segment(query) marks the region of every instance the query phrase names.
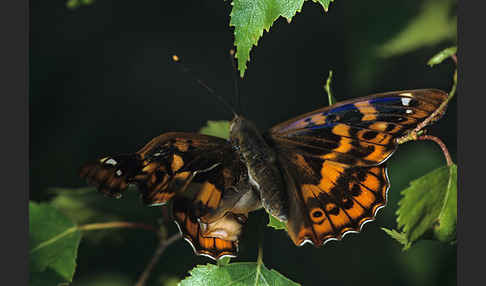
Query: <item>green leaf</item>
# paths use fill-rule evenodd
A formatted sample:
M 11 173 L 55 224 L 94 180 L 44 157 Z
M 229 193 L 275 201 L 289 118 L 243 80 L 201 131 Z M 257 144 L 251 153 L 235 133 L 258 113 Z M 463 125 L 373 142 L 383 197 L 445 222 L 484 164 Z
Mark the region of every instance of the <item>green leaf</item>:
M 286 223 L 282 222 L 270 214 L 268 212 L 269 222 L 267 225 L 267 226 L 272 227 L 277 230 L 283 230 L 287 231 L 287 228 Z
M 59 283 L 71 282 L 75 271 L 77 252 L 81 237 L 80 233 L 72 222 L 53 207 L 47 204 L 38 204 L 33 202 L 29 202 L 29 238 L 30 244 L 29 248 L 30 256 L 29 266 L 30 272 L 30 285 L 56 285 Z
M 199 132 L 203 134 L 219 137 L 224 139 L 228 139 L 229 138 L 229 134 L 230 122 L 228 121 L 208 121 L 206 126 L 202 127 Z
M 451 18 L 450 11 L 457 1 L 451 0 L 427 0 L 423 5 L 418 15 L 413 19 L 407 27 L 378 49 L 377 53 L 383 57 L 389 57 L 409 52 L 423 47 L 435 45 L 445 40 L 455 40 L 457 27 L 457 17 Z
M 381 228 L 383 231 L 403 245 L 403 249 L 401 250 L 405 251 L 409 249 L 411 245 L 411 242 L 409 241 L 408 240 L 405 233 L 396 231 L 392 229 L 392 230 L 385 228 Z
M 450 167 L 446 166 L 436 169 L 422 177 L 415 180 L 410 183 L 410 187 L 402 191 L 403 196 L 399 203 L 399 208 L 397 212 L 398 218 L 397 217 L 398 228 L 404 232 L 408 241 L 413 243 L 422 237 L 429 237 L 439 222 L 440 216 L 444 219 L 443 224 L 444 228 L 438 231 L 449 239 L 453 239 L 450 234 L 455 231 L 455 223 L 457 216 L 456 208 L 457 204 L 455 181 L 455 176 L 456 164 Z
M 330 3 L 334 1 L 335 0 L 312 0 L 313 2 L 320 3 L 323 7 L 326 13 L 328 11 L 330 4 Z
M 230 26 L 235 27 L 234 33 L 235 37 L 235 46 L 238 48 L 235 55 L 238 60 L 238 69 L 242 78 L 250 58 L 250 51 L 253 46 L 257 46 L 258 40 L 262 37 L 264 30 L 268 31 L 275 21 L 281 16 L 286 18 L 289 23 L 296 13 L 301 11 L 304 0 L 233 0 L 232 4 L 233 6 L 230 16 Z M 326 12 L 332 0 L 312 0 L 321 4 Z
M 447 189 L 446 196 L 444 200 L 443 206 L 439 215 L 437 224 L 435 225 L 434 232 L 435 237 L 440 241 L 445 242 L 452 242 L 456 240 L 457 209 L 457 167 L 454 163 L 449 170 L 450 174 Z
M 225 266 L 229 264 L 231 259 L 231 257 L 223 257 L 219 259 L 218 258 L 217 265 L 220 266 Z
M 431 67 L 432 67 L 435 65 L 439 64 L 448 58 L 457 53 L 457 46 L 453 46 L 445 49 L 435 55 L 429 60 L 427 64 Z
M 299 285 L 274 270 L 270 270 L 261 263 L 259 268 L 257 262 L 246 262 L 244 263 L 232 263 L 225 266 L 219 266 L 211 264 L 197 266 L 190 271 L 189 270 L 190 276 L 181 281 L 179 285 L 182 286 L 201 286 L 212 285 L 216 286 L 223 285 L 241 286 L 252 285 L 277 285 L 282 286 L 289 285 L 294 286 Z

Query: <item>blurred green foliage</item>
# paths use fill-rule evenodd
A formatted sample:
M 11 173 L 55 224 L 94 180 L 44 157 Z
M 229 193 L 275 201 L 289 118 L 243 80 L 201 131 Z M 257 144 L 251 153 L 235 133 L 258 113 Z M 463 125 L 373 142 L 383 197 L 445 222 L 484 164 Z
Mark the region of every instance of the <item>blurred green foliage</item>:
M 208 121 L 205 126 L 201 128 L 199 132 L 203 134 L 208 135 L 219 137 L 224 139 L 228 139 L 229 138 L 229 134 L 230 122 L 228 121 Z
M 457 16 L 450 14 L 456 3 L 454 0 L 425 0 L 420 8 L 419 14 L 412 18 L 405 28 L 384 43 L 376 52 L 381 56 L 387 58 L 401 54 L 407 53 L 426 46 L 433 46 L 445 40 L 455 40 L 457 27 Z

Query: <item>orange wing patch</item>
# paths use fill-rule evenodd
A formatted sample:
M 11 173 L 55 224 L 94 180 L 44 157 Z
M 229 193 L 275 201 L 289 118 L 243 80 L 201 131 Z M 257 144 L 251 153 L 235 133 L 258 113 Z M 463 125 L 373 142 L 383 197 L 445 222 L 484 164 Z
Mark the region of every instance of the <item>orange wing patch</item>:
M 198 221 L 197 217 L 194 213 L 189 201 L 184 201 L 184 199 L 176 199 L 173 208 L 173 213 L 176 223 L 183 235 L 186 241 L 188 241 L 197 255 L 204 255 L 216 260 L 225 256 L 235 257 L 238 250 L 238 239 L 241 233 L 243 226 L 246 221 L 246 215 L 242 214 L 237 215 L 232 213 L 228 213 L 224 216 L 210 224 L 206 224 Z
M 288 221 L 289 234 L 296 245 L 301 245 L 306 242 L 310 242 L 319 247 L 331 239 L 341 240 L 348 232 L 359 232 L 365 222 L 373 220 L 378 209 L 386 204 L 386 194 L 389 184 L 386 174 L 386 166 L 345 168 L 345 166 L 329 161 L 323 161 L 321 171 L 321 178 L 318 184 L 301 184 L 300 189 L 304 222 Z
M 196 197 L 195 203 L 202 203 L 202 205 L 206 206 L 206 207 L 214 209 L 218 207 L 221 200 L 221 193 L 222 191 L 217 189 L 214 185 L 208 182 L 204 182 L 201 188 Z

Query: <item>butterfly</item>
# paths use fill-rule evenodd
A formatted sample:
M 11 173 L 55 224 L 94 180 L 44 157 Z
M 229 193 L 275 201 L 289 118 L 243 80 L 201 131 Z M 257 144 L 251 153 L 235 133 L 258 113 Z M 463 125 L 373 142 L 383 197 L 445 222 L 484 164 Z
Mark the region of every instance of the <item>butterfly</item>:
M 360 231 L 365 223 L 374 219 L 378 210 L 386 205 L 389 183 L 386 162 L 398 147 L 398 139 L 408 134 L 435 111 L 447 98 L 447 93 L 436 89 L 420 89 L 377 94 L 345 101 L 307 113 L 277 125 L 262 134 L 251 121 L 239 115 L 235 115 L 231 122 L 229 140 L 203 134 L 175 132 L 165 133 L 153 139 L 137 152 L 106 157 L 86 164 L 81 168 L 80 175 L 107 196 L 119 198 L 131 183 L 136 185 L 144 203 L 150 206 L 167 205 L 174 220 L 196 254 L 216 259 L 226 256 L 237 256 L 238 242 L 250 212 L 263 208 L 273 216 L 287 225 L 288 234 L 295 245 L 300 246 L 306 243 L 321 246 L 328 241 L 341 239 L 348 233 Z

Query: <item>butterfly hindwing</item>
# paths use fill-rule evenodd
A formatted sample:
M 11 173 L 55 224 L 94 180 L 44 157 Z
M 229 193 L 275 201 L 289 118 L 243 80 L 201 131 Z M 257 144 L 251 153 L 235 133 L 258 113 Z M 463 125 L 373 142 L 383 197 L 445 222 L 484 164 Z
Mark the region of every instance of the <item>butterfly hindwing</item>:
M 293 158 L 287 156 L 280 159 L 283 165 L 285 179 L 287 183 L 287 190 L 289 194 L 289 210 L 288 231 L 290 236 L 296 245 L 301 245 L 305 242 L 311 242 L 318 247 L 331 239 L 341 239 L 347 232 L 358 232 L 366 221 L 373 220 L 378 209 L 386 204 L 389 182 L 387 178 L 385 164 L 379 166 L 346 168 L 346 166 L 327 160 L 303 157 L 295 153 Z
M 173 215 L 176 222 L 185 239 L 192 247 L 195 253 L 199 255 L 204 255 L 214 259 L 218 259 L 225 256 L 235 257 L 238 251 L 238 240 L 241 234 L 244 225 L 247 219 L 247 215 L 243 214 L 235 214 L 231 212 L 227 212 L 224 216 L 218 218 L 210 223 L 202 223 L 195 213 L 195 209 L 191 200 L 177 197 L 173 203 Z

